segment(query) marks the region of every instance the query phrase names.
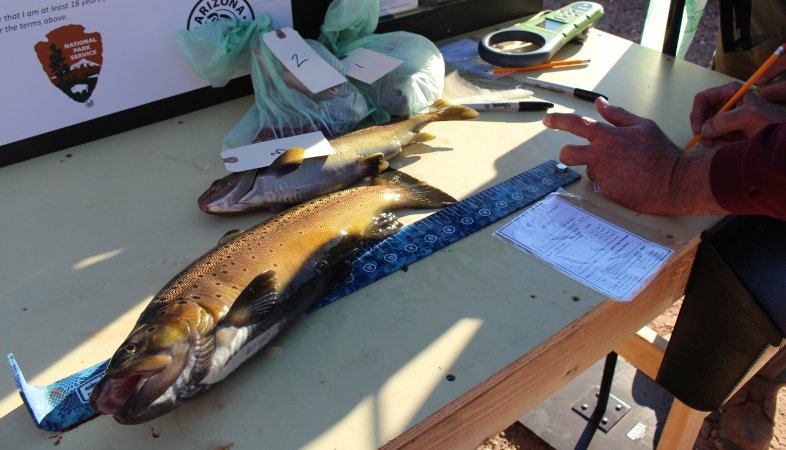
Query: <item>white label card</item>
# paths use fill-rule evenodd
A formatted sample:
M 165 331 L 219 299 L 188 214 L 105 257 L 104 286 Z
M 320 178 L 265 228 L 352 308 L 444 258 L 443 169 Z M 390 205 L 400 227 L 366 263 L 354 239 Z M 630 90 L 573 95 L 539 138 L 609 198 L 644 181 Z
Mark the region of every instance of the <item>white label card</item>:
M 347 81 L 346 78 L 316 53 L 294 29 L 288 27 L 263 34 L 263 40 L 274 55 L 288 70 L 314 94 Z
M 221 152 L 222 159 L 227 170 L 231 172 L 237 172 L 270 166 L 274 160 L 291 148 L 300 147 L 305 149 L 304 159 L 334 154 L 335 152 L 329 142 L 321 132 L 314 132 L 280 139 L 261 142 L 225 150 Z
M 397 67 L 405 62 L 404 61 L 375 51 L 364 48 L 358 48 L 351 51 L 340 59 L 345 67 L 347 76 L 368 84 L 371 84 Z

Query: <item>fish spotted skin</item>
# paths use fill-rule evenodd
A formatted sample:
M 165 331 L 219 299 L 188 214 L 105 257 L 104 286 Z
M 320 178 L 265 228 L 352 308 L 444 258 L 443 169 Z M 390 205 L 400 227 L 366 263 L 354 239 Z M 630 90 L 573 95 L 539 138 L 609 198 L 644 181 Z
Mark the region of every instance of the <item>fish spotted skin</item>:
M 433 105 L 431 111 L 396 123 L 366 128 L 329 140 L 336 153 L 325 157 L 303 159 L 303 149 L 291 149 L 276 160 L 270 167 L 231 174 L 224 178 L 216 181 L 200 196 L 198 203 L 201 210 L 209 214 L 228 215 L 263 209 L 278 211 L 284 208 L 342 188 L 365 177 L 378 174 L 388 168 L 388 161 L 400 154 L 405 146 L 435 138 L 419 130 L 434 121 L 471 119 L 478 116 L 477 111 L 462 105 L 456 105 L 440 100 Z
M 186 268 L 161 289 L 142 313 L 132 331 L 113 356 L 102 378 L 95 386 L 90 401 L 96 411 L 113 415 L 118 422 L 129 424 L 141 423 L 166 413 L 220 381 L 284 330 L 309 307 L 347 277 L 351 259 L 365 242 L 384 238 L 399 229 L 401 225 L 391 211 L 402 208 L 437 208 L 456 202 L 451 196 L 398 171 L 389 170 L 375 178 L 373 185 L 348 189 L 324 196 L 290 209 L 246 231 L 233 231 L 224 236 L 218 245 Z

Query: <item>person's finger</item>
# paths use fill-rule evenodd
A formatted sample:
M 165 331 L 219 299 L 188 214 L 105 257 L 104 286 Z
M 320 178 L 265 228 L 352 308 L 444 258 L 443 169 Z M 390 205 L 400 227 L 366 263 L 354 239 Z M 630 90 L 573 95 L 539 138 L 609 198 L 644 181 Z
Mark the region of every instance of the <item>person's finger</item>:
M 588 147 L 587 145 L 565 145 L 560 151 L 559 157 L 560 161 L 567 165 L 571 166 L 584 165 L 588 163 L 591 158 L 587 151 Z
M 628 111 L 621 107 L 611 105 L 604 97 L 598 97 L 595 101 L 596 108 L 603 118 L 613 125 L 618 126 L 631 126 L 639 124 L 642 120 L 642 118 Z
M 760 97 L 768 101 L 775 102 L 779 103 L 786 102 L 786 81 L 782 81 L 772 84 L 761 85 L 757 86 Z
M 599 123 L 594 119 L 574 114 L 556 113 L 550 113 L 545 115 L 542 121 L 545 126 L 549 128 L 565 131 L 586 139 L 591 140 L 595 137 Z
M 769 68 L 763 73 L 762 73 L 757 82 L 763 84 L 768 83 L 780 75 L 786 73 L 786 58 L 781 57 Z
M 745 114 L 743 108 L 736 108 L 721 114 L 712 117 L 701 125 L 699 132 L 703 137 L 709 138 L 713 138 L 727 134 L 739 129 L 740 120 L 744 118 Z
M 698 93 L 694 98 L 691 111 L 689 118 L 691 124 L 691 128 L 694 133 L 698 133 L 702 125 L 716 113 L 737 91 L 741 85 L 739 82 L 731 82 L 724 85 L 708 89 Z

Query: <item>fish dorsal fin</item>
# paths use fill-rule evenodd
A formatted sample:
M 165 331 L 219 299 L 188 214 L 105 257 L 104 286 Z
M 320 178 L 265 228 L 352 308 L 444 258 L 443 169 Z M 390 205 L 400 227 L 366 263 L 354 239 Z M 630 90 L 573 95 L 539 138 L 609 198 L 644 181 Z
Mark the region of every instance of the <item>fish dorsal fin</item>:
M 422 132 L 417 132 L 412 141 L 412 143 L 420 143 L 430 141 L 436 139 L 436 136 L 425 132 L 420 131 Z
M 242 327 L 263 320 L 271 311 L 278 301 L 278 293 L 275 286 L 276 278 L 275 271 L 269 270 L 254 278 L 239 295 L 228 312 L 221 322 L 221 326 L 228 325 L 238 327 Z
M 384 154 L 380 152 L 381 153 L 375 153 L 358 159 L 359 164 L 364 167 L 368 167 L 372 168 L 370 175 L 377 174 L 382 172 L 389 167 L 389 163 L 384 160 Z
M 227 232 L 220 238 L 218 242 L 218 246 L 221 246 L 226 244 L 230 241 L 238 234 L 242 232 L 242 230 L 240 229 L 232 229 Z
M 304 159 L 304 149 L 299 147 L 295 147 L 288 150 L 276 158 L 271 164 L 269 169 L 274 175 L 282 176 L 292 172 L 300 167 Z

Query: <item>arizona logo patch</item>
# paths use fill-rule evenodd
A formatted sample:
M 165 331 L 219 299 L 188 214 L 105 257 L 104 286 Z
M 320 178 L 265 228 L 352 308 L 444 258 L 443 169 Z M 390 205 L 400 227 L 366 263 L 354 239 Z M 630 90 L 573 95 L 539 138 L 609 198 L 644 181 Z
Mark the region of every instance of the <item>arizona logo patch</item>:
M 253 10 L 247 0 L 200 0 L 193 8 L 189 17 L 187 29 L 195 28 L 206 23 L 221 20 L 235 20 L 239 19 L 246 20 L 253 20 L 255 19 Z

